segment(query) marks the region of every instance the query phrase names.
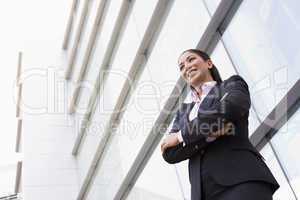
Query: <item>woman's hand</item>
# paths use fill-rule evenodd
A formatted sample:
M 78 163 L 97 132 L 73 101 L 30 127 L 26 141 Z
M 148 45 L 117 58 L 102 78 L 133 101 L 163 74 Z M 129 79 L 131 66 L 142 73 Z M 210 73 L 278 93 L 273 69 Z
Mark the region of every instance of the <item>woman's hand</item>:
M 178 134 L 182 134 L 179 132 L 177 133 L 173 133 L 169 135 L 167 135 L 165 139 L 163 141 L 161 145 L 161 151 L 164 152 L 165 150 L 166 149 L 170 147 L 172 147 L 178 145 L 180 142 L 178 136 Z
M 177 145 L 180 143 L 179 139 L 178 134 L 181 134 L 180 130 L 179 132 L 168 135 L 166 137 L 163 141 L 161 145 L 161 148 L 162 154 L 167 148 L 172 147 Z M 224 128 L 221 129 L 215 132 L 212 132 L 207 138 L 208 140 L 206 141 L 212 141 L 219 137 L 226 135 L 229 135 L 231 130 L 232 130 L 233 126 L 234 125 L 230 122 L 226 123 L 228 124 L 225 124 Z

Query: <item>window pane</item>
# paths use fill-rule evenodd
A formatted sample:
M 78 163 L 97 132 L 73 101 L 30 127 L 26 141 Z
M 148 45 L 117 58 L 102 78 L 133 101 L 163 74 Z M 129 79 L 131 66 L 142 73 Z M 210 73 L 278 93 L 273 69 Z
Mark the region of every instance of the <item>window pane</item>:
M 160 146 L 158 146 L 146 166 L 129 195 L 127 199 L 132 200 L 142 200 L 146 199 L 153 200 L 151 199 L 166 200 L 179 200 L 183 199 L 182 194 L 178 180 L 178 177 L 175 170 L 175 165 L 170 165 L 164 161 L 161 155 Z
M 210 13 L 214 13 L 216 10 L 221 1 L 222 0 L 203 0 L 203 1 L 206 5 Z
M 236 72 L 228 55 L 224 47 L 223 42 L 219 41 L 211 56 L 211 58 L 214 64 L 217 68 L 223 80 L 225 80 L 229 78 L 231 76 L 236 74 Z
M 198 42 L 208 23 L 209 17 L 201 1 L 191 1 L 188 3 L 185 1 L 175 1 L 166 22 L 150 56 L 136 88 L 131 97 L 127 108 L 122 118 L 117 131 L 111 139 L 111 142 L 104 157 L 103 162 L 96 176 L 95 184 L 92 187 L 91 193 L 98 194 L 105 199 L 112 199 L 118 189 L 133 163 L 160 112 L 180 75 L 177 62 L 178 57 L 183 50 L 195 47 Z M 186 18 L 197 19 L 201 19 L 201 21 L 191 21 L 187 22 Z M 108 185 L 103 191 L 101 188 L 104 184 Z M 160 194 L 160 190 L 156 192 L 151 190 L 152 193 Z M 164 165 L 162 159 L 160 165 Z M 188 27 L 189 31 L 186 31 Z
M 85 21 L 85 26 L 84 24 L 83 29 L 81 35 L 81 39 L 78 46 L 77 52 L 77 56 L 74 63 L 73 70 L 72 80 L 76 81 L 82 66 L 84 57 L 87 49 L 89 39 L 90 39 L 91 34 L 95 20 L 98 8 L 98 6 L 101 2 L 100 1 L 102 0 L 90 0 L 89 3 L 89 7 Z
M 211 58 L 215 66 L 217 67 L 222 78 L 224 80 L 228 79 L 229 77 L 236 74 L 235 70 L 229 57 L 225 49 L 222 41 L 219 41 L 211 56 Z M 249 136 L 254 132 L 259 125 L 259 122 L 255 113 L 252 106 L 251 107 L 249 114 Z
M 288 183 L 277 160 L 269 144 L 267 144 L 261 151 L 261 153 L 264 157 L 266 159 L 266 163 L 272 172 L 280 186 L 280 187 L 275 193 L 273 196 L 274 198 L 274 200 L 295 200 L 291 188 L 290 188 Z
M 179 178 L 179 182 L 183 191 L 184 199 L 186 200 L 190 200 L 191 198 L 191 187 L 189 179 L 188 164 L 188 160 L 187 160 L 176 164 L 175 167 L 176 170 Z
M 252 0 L 243 2 L 237 13 L 234 17 L 223 37 L 226 46 L 240 74 L 245 77 L 250 87 L 252 95 L 252 100 L 258 112 L 260 119 L 264 119 L 292 86 L 300 78 L 300 70 L 299 66 L 300 58 L 299 54 L 300 48 L 297 42 L 300 31 L 300 15 L 297 9 L 300 5 L 300 2 L 296 0 L 284 1 L 277 0 L 269 1 Z
M 4 164 L 0 163 L 0 197 L 3 196 L 11 194 L 14 194 L 15 181 L 16 177 L 17 165 L 15 164 Z
M 91 118 L 91 124 L 88 128 L 86 135 L 82 143 L 78 157 L 79 163 L 80 182 L 84 176 L 85 177 L 100 140 L 101 140 L 106 124 L 107 125 L 126 79 L 134 58 L 138 50 L 138 48 L 142 39 L 136 30 L 137 26 L 136 25 L 134 16 L 130 15 L 128 23 L 124 31 L 124 34 L 121 40 L 111 67 L 107 73 L 108 75 L 105 84 L 101 86 L 99 98 L 95 108 L 94 114 Z M 143 19 L 145 24 L 148 24 L 156 2 L 151 1 L 147 2 L 147 13 L 144 13 Z M 135 9 L 142 9 L 143 3 L 144 2 L 138 1 L 133 5 L 133 13 Z M 143 34 L 146 30 L 139 27 L 140 32 Z M 76 125 L 76 127 L 80 127 L 80 121 L 79 119 Z M 92 187 L 92 192 L 98 188 Z M 102 195 L 98 195 L 97 199 Z M 94 192 L 101 192 L 101 190 Z M 104 178 L 108 176 L 104 176 Z
M 94 50 L 90 58 L 89 64 L 87 67 L 86 77 L 85 78 L 81 90 L 81 94 L 78 102 L 76 111 L 82 113 L 86 112 L 90 96 L 94 88 L 97 77 L 98 77 L 99 71 L 103 61 L 105 52 L 108 46 L 113 29 L 115 25 L 116 19 L 119 13 L 121 5 L 121 0 L 113 0 L 109 2 L 109 3 L 106 15 L 100 30 L 98 31 L 98 35 L 94 45 Z
M 77 8 L 74 14 L 73 25 L 72 30 L 70 35 L 70 39 L 69 43 L 70 42 L 68 46 L 67 52 L 68 58 L 70 55 L 72 50 L 71 50 L 74 44 L 75 40 L 76 33 L 78 28 L 80 17 L 83 9 L 84 3 L 85 0 L 78 0 L 77 3 Z
M 260 123 L 254 110 L 252 106 L 251 107 L 249 113 L 249 119 L 248 117 L 249 123 L 249 137 L 253 134 L 260 124 Z
M 300 127 L 300 110 L 298 110 L 289 120 L 277 133 L 272 139 L 271 142 L 273 145 L 276 153 L 277 153 L 280 160 L 288 176 L 290 182 L 292 186 L 298 197 L 300 197 L 300 162 L 299 158 L 300 142 L 300 132 L 299 134 Z

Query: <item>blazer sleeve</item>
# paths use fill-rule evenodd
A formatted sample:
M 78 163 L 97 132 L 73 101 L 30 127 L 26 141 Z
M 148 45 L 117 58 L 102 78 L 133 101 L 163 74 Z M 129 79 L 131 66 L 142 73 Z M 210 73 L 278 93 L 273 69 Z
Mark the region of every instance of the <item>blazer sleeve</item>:
M 206 147 L 208 145 L 208 141 L 207 143 L 204 139 L 195 144 L 191 144 L 183 146 L 183 143 L 181 143 L 173 147 L 170 147 L 166 149 L 163 153 L 163 156 L 164 160 L 170 164 L 175 164 L 190 158 L 196 154 L 202 149 Z
M 174 164 L 182 161 L 188 159 L 197 153 L 202 149 L 206 147 L 208 143 L 205 141 L 206 137 L 204 137 L 203 140 L 200 140 L 195 143 L 196 144 L 183 145 L 183 143 L 181 143 L 173 147 L 168 148 L 164 151 L 162 155 L 165 161 L 171 164 Z M 177 111 L 170 133 L 171 134 L 177 133 L 180 129 L 179 120 L 180 122 L 180 111 Z
M 248 114 L 251 103 L 250 96 L 247 83 L 243 79 L 243 78 L 237 75 L 235 75 L 228 78 L 224 84 L 224 89 L 223 94 L 227 96 L 223 100 L 219 100 L 210 107 L 209 110 L 199 110 L 198 117 L 191 121 L 187 123 L 181 131 L 184 142 L 188 145 L 194 143 L 201 141 L 210 133 L 219 130 L 224 127 L 227 122 L 231 122 L 234 124 Z

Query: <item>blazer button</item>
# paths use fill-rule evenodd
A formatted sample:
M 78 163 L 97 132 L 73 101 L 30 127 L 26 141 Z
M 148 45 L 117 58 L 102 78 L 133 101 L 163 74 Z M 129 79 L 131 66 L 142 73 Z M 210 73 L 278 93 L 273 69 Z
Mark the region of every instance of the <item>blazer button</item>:
M 199 148 L 199 146 L 197 145 L 195 145 L 195 149 L 198 150 Z
M 200 152 L 202 156 L 205 152 L 205 150 L 202 150 Z

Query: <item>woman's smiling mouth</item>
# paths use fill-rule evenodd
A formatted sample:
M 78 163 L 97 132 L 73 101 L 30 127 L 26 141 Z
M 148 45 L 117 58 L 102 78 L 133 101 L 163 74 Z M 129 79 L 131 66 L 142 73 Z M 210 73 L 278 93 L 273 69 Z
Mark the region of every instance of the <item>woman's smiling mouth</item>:
M 190 78 L 197 72 L 197 69 L 192 69 L 187 72 L 187 77 Z

